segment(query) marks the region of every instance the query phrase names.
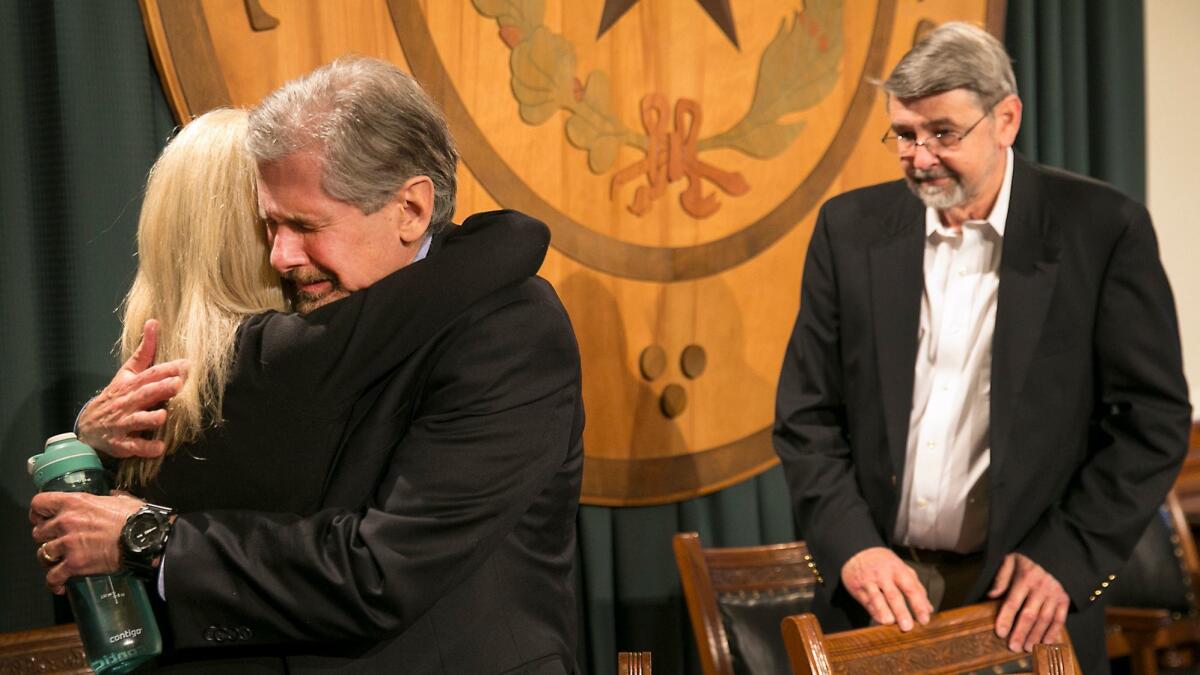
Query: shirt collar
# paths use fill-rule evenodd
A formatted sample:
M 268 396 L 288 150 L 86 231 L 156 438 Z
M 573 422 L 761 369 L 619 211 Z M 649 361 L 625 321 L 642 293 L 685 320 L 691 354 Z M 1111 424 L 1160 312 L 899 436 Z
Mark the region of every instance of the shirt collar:
M 426 234 L 420 248 L 412 261 L 415 262 L 422 260 L 427 256 L 432 242 L 432 235 Z
M 1004 179 L 993 208 L 985 221 L 966 221 L 970 223 L 987 222 L 999 236 L 1003 237 L 1005 229 L 1009 208 L 1014 167 L 1014 152 L 1010 146 L 1006 150 L 1005 159 L 1006 163 Z M 926 234 L 927 238 L 938 232 L 947 235 L 951 234 L 950 230 L 942 226 L 937 210 L 927 206 L 926 211 Z

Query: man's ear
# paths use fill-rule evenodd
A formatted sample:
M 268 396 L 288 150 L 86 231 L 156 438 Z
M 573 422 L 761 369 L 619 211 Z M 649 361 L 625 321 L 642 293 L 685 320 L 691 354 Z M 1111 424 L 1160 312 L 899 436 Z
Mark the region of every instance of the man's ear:
M 395 201 L 399 211 L 399 231 L 402 241 L 407 245 L 419 240 L 427 233 L 430 224 L 434 203 L 434 186 L 429 176 L 417 175 L 404 182 L 396 192 Z
M 1022 103 L 1019 97 L 1014 94 L 1010 94 L 995 105 L 995 112 L 997 137 L 1003 147 L 1011 147 L 1015 142 L 1022 118 Z

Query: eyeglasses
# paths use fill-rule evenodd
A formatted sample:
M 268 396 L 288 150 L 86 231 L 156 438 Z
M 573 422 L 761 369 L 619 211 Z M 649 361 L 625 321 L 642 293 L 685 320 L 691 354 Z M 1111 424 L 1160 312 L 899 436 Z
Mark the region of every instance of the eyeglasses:
M 937 155 L 942 151 L 954 149 L 991 113 L 990 109 L 974 123 L 963 132 L 944 130 L 937 131 L 923 141 L 917 141 L 915 133 L 911 132 L 904 132 L 893 134 L 888 131 L 880 140 L 889 148 L 904 157 L 915 153 L 917 147 L 923 147 L 932 154 Z

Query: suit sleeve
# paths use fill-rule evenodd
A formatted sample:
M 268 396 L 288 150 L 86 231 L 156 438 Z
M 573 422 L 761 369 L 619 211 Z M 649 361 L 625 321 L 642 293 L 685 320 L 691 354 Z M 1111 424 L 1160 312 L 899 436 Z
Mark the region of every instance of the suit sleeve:
M 177 647 L 207 646 L 201 635 L 209 625 L 246 627 L 243 645 L 306 641 L 377 639 L 403 631 L 460 581 L 489 558 L 560 469 L 571 445 L 580 388 L 578 352 L 568 321 L 559 306 L 526 296 L 472 320 L 445 341 L 430 369 L 412 425 L 391 453 L 390 463 L 368 508 L 361 512 L 328 509 L 304 518 L 282 514 L 225 511 L 181 515 L 167 553 L 166 578 L 167 609 Z
M 787 349 L 778 386 L 773 440 L 788 482 L 799 533 L 806 540 L 827 583 L 839 584 L 841 568 L 850 557 L 865 548 L 884 545 L 858 485 L 855 463 L 848 440 L 847 411 L 841 364 L 841 328 L 838 287 L 827 214 L 822 208 L 805 260 L 799 313 Z
M 1163 501 L 1176 476 L 1187 449 L 1190 418 L 1173 297 L 1159 258 L 1156 240 L 1148 213 L 1142 206 L 1127 201 L 1126 227 L 1112 248 L 1102 282 L 1093 337 L 1094 371 L 1094 396 L 1087 455 L 1061 502 L 1051 507 L 1017 549 L 1040 564 L 1063 584 L 1076 607 L 1086 607 L 1126 562 L 1152 514 Z

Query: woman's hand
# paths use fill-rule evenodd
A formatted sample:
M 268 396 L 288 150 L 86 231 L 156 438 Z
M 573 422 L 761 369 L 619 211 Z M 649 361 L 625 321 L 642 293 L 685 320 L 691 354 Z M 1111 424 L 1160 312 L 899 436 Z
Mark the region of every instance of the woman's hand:
M 145 323 L 141 342 L 135 352 L 119 369 L 112 380 L 99 394 L 86 404 L 77 421 L 76 430 L 80 441 L 114 458 L 162 456 L 166 448 L 163 441 L 145 437 L 166 423 L 167 413 L 163 405 L 181 390 L 187 377 L 188 361 L 181 359 L 153 365 L 159 329 L 158 322 L 152 318 Z

